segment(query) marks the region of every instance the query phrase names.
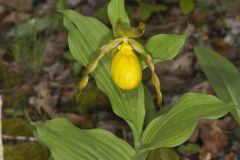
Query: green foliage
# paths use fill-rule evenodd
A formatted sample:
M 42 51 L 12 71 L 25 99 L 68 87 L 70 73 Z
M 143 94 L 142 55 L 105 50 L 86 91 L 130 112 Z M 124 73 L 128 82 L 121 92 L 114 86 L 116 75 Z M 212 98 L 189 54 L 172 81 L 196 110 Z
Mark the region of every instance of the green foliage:
M 65 8 L 65 4 L 67 0 L 57 0 L 56 7 L 56 9 L 60 10 Z
M 42 147 L 42 146 L 37 143 L 30 142 L 30 143 L 10 145 L 4 145 L 4 160 L 47 160 L 49 155 L 48 151 Z
M 24 36 L 31 36 L 38 32 L 44 31 L 44 30 L 48 29 L 51 25 L 52 20 L 50 16 L 46 16 L 44 17 L 34 18 L 27 21 L 23 23 L 18 25 L 14 28 L 10 30 L 7 34 L 8 37 L 20 38 Z
M 186 143 L 188 144 L 184 144 L 182 145 L 178 148 L 179 152 L 187 154 L 185 153 L 189 153 L 196 154 L 200 152 L 201 148 L 199 145 L 200 144 L 196 144 Z
M 110 2 L 109 2 L 107 10 L 108 10 L 108 16 L 111 23 L 112 24 L 113 32 L 116 38 L 117 34 L 115 30 L 115 26 L 118 20 L 120 20 L 123 24 L 128 25 L 130 25 L 130 21 L 128 16 L 125 10 L 125 5 L 124 7 L 125 1 L 123 0 L 110 0 Z
M 173 147 L 178 145 L 182 143 L 187 140 L 194 130 L 197 124 L 198 120 L 202 118 L 206 118 L 215 119 L 223 116 L 233 109 L 234 105 L 228 104 L 230 105 L 224 103 L 215 97 L 206 94 L 194 93 L 187 93 L 175 104 L 172 110 L 165 114 L 153 120 L 147 127 L 143 134 L 142 142 L 145 149 L 156 149 L 162 147 Z
M 14 60 L 19 63 L 25 63 L 31 68 L 35 70 L 37 70 L 41 68 L 43 61 L 43 57 L 44 49 L 46 41 L 46 37 L 45 36 L 41 38 L 37 38 L 37 34 L 33 34 L 35 35 L 30 36 L 13 39 L 9 47 L 14 57 Z
M 64 158 L 65 159 L 85 159 L 89 160 L 98 158 L 105 159 L 140 159 L 144 160 L 150 151 L 162 147 L 172 147 L 180 144 L 187 140 L 196 127 L 198 120 L 205 118 L 215 119 L 224 115 L 232 109 L 233 109 L 234 105 L 224 103 L 215 97 L 206 94 L 194 93 L 188 93 L 181 98 L 176 104 L 172 110 L 165 114 L 155 119 L 149 124 L 144 132 L 142 140 L 142 144 L 135 155 L 135 151 L 126 143 L 108 132 L 100 129 L 86 130 L 82 130 L 75 127 L 68 121 L 64 119 L 57 119 L 49 121 L 43 124 L 37 124 L 37 130 L 40 140 L 51 150 L 53 156 L 56 160 Z
M 146 124 L 150 123 L 152 120 L 158 116 L 160 112 L 157 111 L 154 103 L 154 98 L 151 93 L 149 89 L 145 86 L 144 85 L 145 101 L 145 111 L 146 109 L 145 124 Z
M 174 58 L 179 52 L 179 51 L 182 47 L 185 41 L 187 36 L 186 34 L 180 35 L 171 35 L 163 34 L 159 34 L 154 36 L 149 39 L 146 45 L 146 48 L 148 51 L 153 57 L 153 58 L 158 59 L 162 61 L 164 60 L 168 60 Z
M 161 115 L 165 114 L 170 110 L 171 110 L 172 107 L 167 105 L 164 106 L 161 110 L 160 112 L 160 108 L 156 108 L 155 104 L 154 103 L 154 98 L 152 94 L 149 89 L 145 86 L 144 88 L 145 98 L 145 108 L 146 112 L 145 121 L 145 126 L 149 124 L 152 120 Z
M 148 156 L 147 160 L 180 160 L 180 158 L 177 153 L 176 153 L 174 149 L 168 148 L 161 148 L 150 152 L 149 156 Z
M 101 129 L 83 130 L 77 128 L 67 120 L 60 118 L 55 119 L 45 123 L 37 125 L 38 134 L 42 142 L 47 145 L 51 152 L 51 153 L 55 160 L 64 160 L 62 159 L 71 160 L 93 160 L 98 159 L 107 160 L 131 160 L 135 153 L 134 149 L 128 144 L 124 141 L 118 138 L 111 133 L 107 131 Z
M 114 83 L 111 78 L 110 65 L 111 55 L 106 55 L 93 73 L 93 75 L 96 81 L 98 88 L 104 92 L 108 97 L 111 103 L 114 113 L 126 120 L 126 121 L 130 126 L 132 128 L 137 142 L 141 134 L 144 120 L 143 118 L 145 114 L 144 105 L 144 95 L 143 88 L 141 84 L 135 89 L 128 92 L 124 96 L 121 91 Z M 66 10 L 62 12 L 64 15 L 64 20 L 65 26 L 68 31 L 68 36 L 69 45 L 71 52 L 73 56 L 77 61 L 85 66 L 95 57 L 100 47 L 108 42 L 112 39 L 112 35 L 109 29 L 103 24 L 97 20 L 92 18 L 83 16 L 73 11 Z
M 17 110 L 13 108 L 8 108 L 4 109 L 4 115 L 14 117 L 19 117 L 24 116 L 24 114 L 23 110 Z
M 143 21 L 146 21 L 154 12 L 158 12 L 167 10 L 168 8 L 167 6 L 159 4 L 152 4 L 141 2 L 139 2 L 139 6 L 137 8 L 137 12 L 135 13 L 132 12 L 132 13 L 134 16 L 134 17 L 139 19 Z M 129 10 L 131 9 L 128 10 L 130 11 L 133 9 Z
M 240 124 L 240 74 L 236 67 L 230 62 L 225 58 L 218 53 L 214 51 L 211 49 L 200 46 L 196 47 L 195 48 L 195 53 L 197 57 L 199 63 L 203 71 L 207 77 L 211 85 L 215 91 L 219 98 L 226 102 L 231 102 L 235 104 L 238 108 L 238 109 L 233 110 L 232 113 L 236 121 Z
M 180 7 L 184 14 L 188 14 L 189 13 L 194 9 L 195 5 L 194 1 L 192 0 L 180 0 L 179 3 Z
M 108 15 L 107 14 L 107 9 L 108 5 L 106 4 L 104 5 L 98 9 L 95 13 L 95 16 L 97 19 L 104 20 L 105 17 L 106 19 Z
M 30 67 L 35 70 L 36 70 L 40 69 L 41 65 L 42 65 L 44 49 L 47 37 L 47 33 L 46 30 L 53 24 L 52 22 L 53 18 L 49 16 L 45 16 L 45 17 L 34 18 L 27 21 L 23 23 L 18 25 L 7 33 L 6 36 L 10 40 L 9 45 L 10 50 L 14 57 L 14 61 L 22 63 L 27 63 L 29 67 Z M 43 32 L 41 36 L 38 35 L 39 32 Z
M 3 131 L 2 129 L 3 134 L 15 136 L 32 136 L 33 134 L 33 128 L 31 128 L 31 126 L 27 123 L 29 122 L 22 120 L 24 119 L 16 118 L 13 118 L 9 119 L 5 119 L 2 121 L 2 125 Z
M 154 154 L 161 154 L 159 158 L 175 160 L 179 158 L 173 151 L 161 147 L 174 147 L 186 141 L 191 135 L 195 128 L 199 119 L 204 118 L 215 119 L 225 115 L 236 106 L 232 104 L 224 103 L 215 97 L 205 94 L 189 93 L 184 95 L 172 108 L 168 107 L 162 114 L 156 113 L 148 115 L 146 128 L 142 135 L 145 112 L 147 105 L 151 105 L 149 111 L 154 112 L 154 106 L 151 95 L 144 90 L 142 83 L 138 87 L 123 94 L 112 81 L 110 70 L 111 55 L 109 53 L 101 59 L 96 69 L 91 72 L 96 81 L 98 88 L 107 95 L 111 103 L 114 113 L 125 120 L 132 129 L 134 138 L 135 149 L 125 142 L 112 134 L 101 129 L 83 130 L 74 126 L 68 121 L 64 119 L 57 119 L 45 122 L 46 123 L 36 125 L 39 138 L 50 150 L 55 160 L 67 159 L 69 160 L 84 159 L 88 160 L 101 159 L 117 160 L 122 159 L 146 160 L 150 152 L 150 158 L 158 157 Z M 68 32 L 68 39 L 69 47 L 74 59 L 84 66 L 93 61 L 97 55 L 99 49 L 104 45 L 108 44 L 113 38 L 112 32 L 103 24 L 94 18 L 83 16 L 73 11 L 67 10 L 61 10 L 64 17 L 64 24 Z M 146 46 L 147 51 L 153 56 L 153 61 L 168 60 L 176 56 L 180 49 L 181 49 L 186 38 L 186 34 L 180 35 L 170 35 L 162 34 L 151 37 Z M 128 26 L 130 23 L 124 7 L 124 0 L 110 0 L 108 7 L 108 13 L 111 24 L 112 23 L 114 35 L 117 36 L 114 30 L 116 23 L 119 19 Z M 145 54 L 145 51 L 141 45 L 136 45 L 135 49 Z M 173 157 L 167 157 L 169 153 Z M 144 98 L 148 99 L 146 102 Z
M 61 21 L 62 20 L 59 14 L 54 14 L 53 16 L 49 16 L 49 15 L 41 17 L 33 18 L 29 20 L 20 24 L 19 24 L 8 32 L 6 33 L 5 38 L 6 36 L 8 42 L 7 46 L 10 50 L 13 56 L 15 61 L 19 63 L 24 63 L 28 65 L 31 69 L 35 70 L 39 70 L 41 67 L 43 62 L 44 52 L 45 47 L 48 36 L 48 30 L 51 28 L 57 27 Z
M 73 61 L 72 71 L 74 75 L 80 74 L 78 73 L 81 71 L 82 67 L 82 65 L 74 60 L 74 59 L 71 53 L 69 52 L 71 51 L 66 51 L 68 52 L 64 52 L 63 56 L 66 60 Z

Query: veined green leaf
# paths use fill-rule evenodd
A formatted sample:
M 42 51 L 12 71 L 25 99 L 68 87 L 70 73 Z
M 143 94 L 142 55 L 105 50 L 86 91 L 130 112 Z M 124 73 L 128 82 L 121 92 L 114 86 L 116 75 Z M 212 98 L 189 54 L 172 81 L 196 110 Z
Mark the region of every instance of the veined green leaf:
M 108 5 L 108 16 L 110 21 L 112 25 L 113 31 L 115 36 L 117 36 L 117 34 L 115 30 L 115 26 L 118 20 L 119 20 L 124 24 L 126 25 L 130 25 L 130 21 L 125 9 L 125 4 L 124 0 L 110 0 L 109 4 Z
M 240 74 L 236 67 L 230 62 L 225 58 L 216 52 L 210 49 L 203 47 L 198 46 L 200 47 L 195 47 L 195 53 L 197 57 L 199 63 L 203 71 L 207 77 L 211 85 L 215 91 L 219 98 L 226 102 L 232 102 L 236 105 L 237 105 L 239 109 L 236 109 L 232 111 L 232 113 L 236 121 L 240 124 Z
M 149 124 L 150 122 L 160 114 L 160 112 L 156 110 L 154 102 L 154 98 L 151 93 L 149 89 L 145 86 L 144 85 L 145 101 L 145 108 L 146 112 L 145 119 L 145 125 Z
M 97 68 L 93 73 L 95 79 L 98 87 L 109 97 L 114 113 L 123 118 L 129 124 L 133 131 L 135 139 L 135 144 L 138 143 L 142 131 L 145 114 L 144 101 L 144 91 L 141 83 L 137 88 L 126 92 L 124 96 L 120 89 L 116 86 L 112 80 L 111 76 L 110 67 L 111 56 L 112 55 L 108 54 L 101 60 Z M 73 11 L 63 11 L 65 27 L 67 28 L 68 32 L 68 39 L 70 50 L 74 57 L 77 61 L 85 66 L 96 57 L 98 51 L 101 46 L 111 41 L 112 35 L 109 29 L 99 21 L 95 19 L 83 16 Z
M 176 35 L 158 34 L 160 35 L 156 35 L 150 38 L 147 43 L 146 46 L 147 51 L 151 54 L 154 59 L 164 60 L 168 60 L 173 58 L 177 55 L 184 44 L 185 41 L 187 36 L 186 34 L 180 35 Z
M 118 138 L 110 132 L 100 129 L 83 130 L 76 127 L 71 123 L 67 120 L 62 118 L 56 118 L 56 119 L 49 121 L 43 124 L 37 124 L 37 132 L 40 139 L 42 143 L 46 145 L 50 150 L 54 160 L 94 160 L 98 159 L 105 160 L 118 160 L 122 159 L 127 160 L 131 160 L 135 153 L 135 151 L 129 144 L 122 140 Z
M 189 13 L 194 9 L 195 5 L 194 1 L 192 0 L 180 0 L 179 5 L 180 3 L 180 7 L 184 14 L 188 14 Z
M 179 156 L 173 148 L 161 148 L 151 151 L 147 159 L 148 160 L 180 160 L 180 157 Z
M 234 104 L 228 104 L 224 103 L 215 97 L 210 95 L 198 93 L 188 93 L 183 96 L 169 112 L 153 120 L 147 127 L 143 134 L 142 142 L 145 150 L 151 150 L 163 147 L 173 147 L 178 145 L 186 141 L 190 137 L 194 130 L 196 126 L 198 121 L 202 118 L 216 119 L 227 114 L 230 110 L 234 108 Z
M 188 144 L 183 144 L 178 147 L 179 152 L 184 154 L 187 153 L 197 154 L 198 153 L 201 151 L 201 148 L 199 144 L 197 143 L 186 143 Z
M 155 107 L 156 107 L 154 103 L 154 96 L 153 98 L 152 94 L 149 89 L 145 86 L 144 85 L 145 101 L 145 109 L 146 113 L 145 118 L 145 124 L 144 122 L 145 126 L 146 126 L 154 119 L 159 116 L 165 114 L 172 109 L 172 107 L 167 105 L 166 105 L 162 108 L 161 112 L 156 109 Z

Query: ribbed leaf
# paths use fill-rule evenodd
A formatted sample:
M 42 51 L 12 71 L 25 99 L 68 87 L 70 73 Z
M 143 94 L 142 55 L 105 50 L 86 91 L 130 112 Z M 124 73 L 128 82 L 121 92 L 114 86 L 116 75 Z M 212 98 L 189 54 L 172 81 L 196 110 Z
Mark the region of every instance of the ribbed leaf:
M 97 68 L 93 73 L 95 79 L 98 87 L 109 97 L 114 113 L 126 120 L 127 122 L 133 130 L 136 144 L 142 132 L 145 113 L 144 104 L 144 91 L 141 83 L 136 89 L 126 92 L 124 96 L 119 88 L 114 84 L 111 77 L 110 68 L 111 54 L 108 54 L 101 60 Z M 85 66 L 96 57 L 97 52 L 101 46 L 111 41 L 112 35 L 108 28 L 100 22 L 95 19 L 83 16 L 75 12 L 71 11 L 63 11 L 65 27 L 67 28 L 68 32 L 68 39 L 70 50 L 74 57 L 77 61 Z
M 145 125 L 149 124 L 151 121 L 159 115 L 159 112 L 156 110 L 154 102 L 154 96 L 153 98 L 152 94 L 149 89 L 145 86 L 144 85 L 145 101 L 145 109 L 146 113 L 145 118 Z
M 240 78 L 240 74 L 236 67 L 230 62 L 225 58 L 216 52 L 210 49 L 203 47 L 196 47 L 195 49 L 195 53 L 203 71 L 207 77 L 211 85 L 215 91 L 219 98 L 226 102 L 232 102 L 237 105 L 239 109 L 233 110 L 232 112 L 234 117 L 239 124 L 240 124 Z
M 185 41 L 187 36 L 186 34 L 180 35 L 176 35 L 158 34 L 160 35 L 156 35 L 150 38 L 147 43 L 146 46 L 147 51 L 151 54 L 154 59 L 164 60 L 168 60 L 174 58 L 179 52 L 183 45 Z
M 142 141 L 146 151 L 147 150 L 150 149 L 150 150 L 162 147 L 173 147 L 178 145 L 184 142 L 190 137 L 196 126 L 198 121 L 202 118 L 216 119 L 228 113 L 234 106 L 229 104 L 224 103 L 215 97 L 210 95 L 197 93 L 188 93 L 183 96 L 169 112 L 159 117 L 154 120 L 149 124 L 144 132 Z
M 161 148 L 151 151 L 147 159 L 148 160 L 180 160 L 180 157 L 179 156 L 173 148 Z
M 125 4 L 124 0 L 110 0 L 109 4 L 108 5 L 108 15 L 110 22 L 111 22 L 115 37 L 116 35 L 117 37 L 117 33 L 115 31 L 115 26 L 118 20 L 120 20 L 123 24 L 128 25 L 130 24 L 130 21 L 125 9 Z
M 94 160 L 98 159 L 105 160 L 118 160 L 122 159 L 127 160 L 131 160 L 135 153 L 134 149 L 128 144 L 124 141 L 118 138 L 111 133 L 102 129 L 82 130 L 76 127 L 71 123 L 67 120 L 62 118 L 58 118 L 47 122 L 43 124 L 37 124 L 37 132 L 40 139 L 42 143 L 46 145 L 50 150 L 54 159 L 55 160 Z

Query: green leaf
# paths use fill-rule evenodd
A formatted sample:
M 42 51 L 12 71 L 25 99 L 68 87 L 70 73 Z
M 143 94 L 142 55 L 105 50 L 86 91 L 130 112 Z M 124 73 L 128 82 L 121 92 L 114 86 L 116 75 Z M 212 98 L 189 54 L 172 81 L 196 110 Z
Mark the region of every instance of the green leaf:
M 201 148 L 199 144 L 195 143 L 196 144 L 192 143 L 194 144 L 188 143 L 186 144 L 184 144 L 180 146 L 179 147 L 178 149 L 180 153 L 186 154 L 190 153 L 195 154 L 199 153 L 201 150 Z
M 67 51 L 63 53 L 63 58 L 64 58 L 69 61 L 74 61 L 74 59 L 71 53 L 69 52 L 71 51 Z
M 131 160 L 135 153 L 134 149 L 128 144 L 124 141 L 118 138 L 110 132 L 100 129 L 83 130 L 76 127 L 71 123 L 67 120 L 62 118 L 57 118 L 53 120 L 48 121 L 43 124 L 37 124 L 37 132 L 40 139 L 42 143 L 46 145 L 50 150 L 54 160 L 94 160 L 98 159 L 107 160 L 118 160 L 122 159 Z
M 179 4 L 180 2 L 180 7 L 184 14 L 188 14 L 189 13 L 194 9 L 195 5 L 194 1 L 192 0 L 180 0 Z
M 180 160 L 180 157 L 179 156 L 174 149 L 170 148 L 161 148 L 150 152 L 149 156 L 148 156 L 147 160 Z
M 194 49 L 199 63 L 203 71 L 207 77 L 211 85 L 215 91 L 219 98 L 226 102 L 232 102 L 236 105 L 237 105 L 239 109 L 236 109 L 232 111 L 232 113 L 236 121 L 240 124 L 240 74 L 236 67 L 230 62 L 225 58 L 216 52 L 211 49 L 199 46 Z
M 72 67 L 72 70 L 75 76 L 76 75 L 81 71 L 82 68 L 82 65 L 77 62 L 75 62 Z
M 110 100 L 114 113 L 121 117 L 129 124 L 133 131 L 135 140 L 135 144 L 138 143 L 140 135 L 141 135 L 144 121 L 145 114 L 144 101 L 144 92 L 142 84 L 141 84 L 135 89 L 128 91 L 123 95 L 120 89 L 116 86 L 112 80 L 111 76 L 110 67 L 111 55 L 109 54 L 102 59 L 93 74 L 97 84 L 98 88 L 106 94 Z M 111 41 L 112 35 L 109 29 L 99 21 L 95 19 L 83 16 L 73 11 L 63 11 L 64 17 L 65 26 L 68 31 L 68 39 L 70 50 L 74 57 L 77 61 L 85 66 L 96 57 L 97 52 L 101 46 Z
M 65 8 L 65 4 L 67 0 L 57 0 L 56 7 L 57 10 L 61 10 Z
M 165 5 L 157 4 L 141 3 L 140 6 L 140 7 L 147 8 L 153 12 L 155 12 L 164 11 L 168 9 L 169 8 Z
M 17 38 L 25 36 L 30 36 L 38 32 L 45 30 L 51 26 L 52 22 L 52 17 L 47 16 L 43 17 L 33 18 L 21 24 L 17 25 L 18 26 L 10 30 L 7 34 L 8 37 L 13 37 Z
M 97 10 L 95 14 L 95 17 L 98 19 L 102 20 L 106 17 L 108 16 L 107 13 L 107 6 L 109 5 L 106 4 L 104 5 Z
M 119 20 L 124 24 L 129 26 L 130 25 L 130 21 L 125 9 L 125 4 L 124 0 L 110 0 L 109 4 L 108 5 L 108 16 L 110 21 L 112 25 L 113 31 L 115 36 L 117 36 L 117 34 L 115 30 L 115 26 L 118 20 Z
M 142 19 L 140 20 L 146 21 L 152 14 L 154 12 L 164 11 L 168 9 L 168 7 L 164 5 L 158 4 L 141 3 L 140 2 L 140 6 L 138 8 L 138 12 L 134 14 L 137 14 L 137 18 Z
M 199 120 L 202 118 L 216 119 L 223 116 L 229 112 L 234 106 L 229 104 L 224 103 L 215 97 L 210 95 L 197 93 L 188 93 L 183 96 L 169 112 L 153 120 L 147 127 L 143 134 L 142 141 L 145 150 L 151 150 L 163 147 L 173 147 L 183 143 L 190 137 L 194 130 Z
M 146 47 L 147 51 L 151 54 L 154 59 L 167 60 L 174 58 L 179 52 L 182 47 L 183 46 L 187 36 L 186 34 L 180 35 L 173 35 L 163 34 L 159 34 L 150 38 L 147 43 L 145 47 Z
M 161 115 L 165 114 L 172 109 L 172 107 L 168 105 L 165 105 L 162 109 L 160 113 L 160 111 L 156 109 L 156 107 L 154 103 L 154 98 L 149 89 L 145 86 L 144 85 L 145 101 L 145 108 L 146 112 L 145 119 L 145 126 L 149 124 L 152 120 Z
M 150 122 L 160 114 L 160 112 L 156 110 L 154 102 L 154 98 L 151 93 L 149 89 L 145 86 L 144 85 L 145 101 L 145 108 L 146 112 L 145 119 L 145 125 L 149 124 Z

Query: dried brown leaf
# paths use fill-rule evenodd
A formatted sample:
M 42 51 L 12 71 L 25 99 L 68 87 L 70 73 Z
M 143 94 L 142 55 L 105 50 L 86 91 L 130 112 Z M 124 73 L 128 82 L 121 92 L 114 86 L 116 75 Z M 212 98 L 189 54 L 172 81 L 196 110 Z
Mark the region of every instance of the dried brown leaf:
M 54 110 L 54 106 L 55 107 L 57 103 L 58 95 L 52 95 L 50 92 L 50 90 L 47 82 L 45 81 L 41 81 L 40 83 L 34 86 L 34 91 L 37 93 L 37 97 L 33 97 L 31 101 L 31 103 L 37 110 L 40 115 L 42 112 L 42 110 L 48 114 L 51 118 L 56 117 L 57 115 Z
M 10 7 L 11 7 L 18 10 L 19 11 L 27 11 L 32 9 L 33 0 L 0 0 L 0 4 L 3 5 Z
M 226 155 L 225 155 L 223 159 L 224 160 L 237 160 L 237 158 L 235 154 L 234 153 L 230 153 Z
M 222 38 L 216 37 L 212 39 L 211 40 L 211 44 L 213 48 L 224 56 L 228 58 L 229 59 L 235 59 L 236 57 L 237 56 L 235 50 L 234 52 L 234 47 L 230 44 L 225 42 Z
M 221 149 L 228 144 L 228 140 L 227 136 L 226 136 L 221 128 L 220 129 L 219 123 L 216 119 L 211 125 L 211 129 L 209 133 L 203 141 L 204 144 L 201 150 L 199 157 L 200 160 L 210 160 L 214 155 L 218 154 Z

